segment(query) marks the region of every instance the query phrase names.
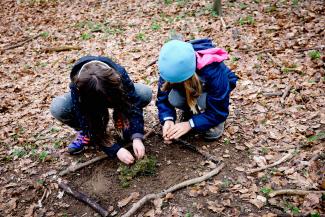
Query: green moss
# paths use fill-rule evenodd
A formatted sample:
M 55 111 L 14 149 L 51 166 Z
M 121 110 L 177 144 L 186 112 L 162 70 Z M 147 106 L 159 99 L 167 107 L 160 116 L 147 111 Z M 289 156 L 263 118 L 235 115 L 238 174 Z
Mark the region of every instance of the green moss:
M 121 186 L 125 188 L 129 186 L 132 179 L 137 176 L 150 176 L 154 175 L 156 171 L 156 167 L 157 159 L 153 156 L 145 156 L 143 159 L 138 161 L 134 164 L 130 166 L 125 165 L 121 165 L 118 170 L 120 173 L 119 177 Z

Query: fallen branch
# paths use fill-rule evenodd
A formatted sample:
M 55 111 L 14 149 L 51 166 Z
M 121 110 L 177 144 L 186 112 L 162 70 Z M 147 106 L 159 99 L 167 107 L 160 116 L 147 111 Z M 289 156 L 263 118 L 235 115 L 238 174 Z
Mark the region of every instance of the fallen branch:
M 288 85 L 285 89 L 282 96 L 280 100 L 281 104 L 284 104 L 285 100 L 285 99 L 288 95 L 290 90 L 292 87 L 291 85 Z
M 261 93 L 265 96 L 268 97 L 278 96 L 282 96 L 283 94 L 283 92 L 279 91 L 277 92 L 267 92 Z
M 16 44 L 4 46 L 5 47 L 0 50 L 3 51 L 4 51 L 16 48 L 21 46 L 41 36 L 41 34 L 38 34 L 32 37 L 28 38 L 16 43 Z
M 313 191 L 305 190 L 289 189 L 284 189 L 280 190 L 272 191 L 269 195 L 270 197 L 274 197 L 278 195 L 284 195 L 282 194 L 289 195 L 299 195 L 303 196 L 308 194 L 311 193 L 320 194 L 324 194 L 325 192 L 325 191 Z
M 67 169 L 60 172 L 59 175 L 62 176 L 63 176 L 71 172 L 74 172 L 78 170 L 94 163 L 101 160 L 108 158 L 109 157 L 105 154 L 106 155 L 101 155 L 94 158 L 90 160 L 83 163 L 77 164 L 78 165 L 68 167 Z
M 107 216 L 109 215 L 108 211 L 102 207 L 97 203 L 93 200 L 83 193 L 72 189 L 66 184 L 62 182 L 59 182 L 58 184 L 60 188 L 61 188 L 70 195 L 90 206 L 92 208 L 102 216 L 106 217 Z
M 151 200 L 154 199 L 163 197 L 169 193 L 173 192 L 182 188 L 195 184 L 199 183 L 208 179 L 216 175 L 223 169 L 225 163 L 221 163 L 219 166 L 208 173 L 200 177 L 194 178 L 175 185 L 171 187 L 166 190 L 164 190 L 159 193 L 153 194 L 149 194 L 145 196 L 136 203 L 134 203 L 131 209 L 126 213 L 121 216 L 123 217 L 127 217 L 134 216 L 134 213 L 146 203 Z
M 308 48 L 301 48 L 297 49 L 289 48 L 274 48 L 258 49 L 241 49 L 238 51 L 249 52 L 255 52 L 255 54 L 257 54 L 269 52 L 273 53 L 278 52 L 282 52 L 286 50 L 287 49 L 292 49 L 294 51 L 301 52 L 311 50 L 321 50 L 325 49 L 325 45 L 319 45 L 321 46 L 317 46 Z
M 200 154 L 201 155 L 207 160 L 209 160 L 215 163 L 219 163 L 219 160 L 214 156 L 205 151 L 202 150 L 198 148 L 194 145 L 184 140 L 180 139 L 177 139 L 173 141 L 176 143 L 180 143 L 183 147 L 191 150 L 195 152 Z
M 75 50 L 79 50 L 83 49 L 79 46 L 59 46 L 61 47 L 57 47 L 45 48 L 42 50 L 45 52 L 58 52 L 67 51 Z
M 254 169 L 251 170 L 246 173 L 248 174 L 253 174 L 253 173 L 261 171 L 278 165 L 292 158 L 294 154 L 294 150 L 291 150 L 290 152 L 283 157 L 277 161 L 271 164 L 267 165 L 266 166 Z
M 108 158 L 109 157 L 105 154 L 106 155 L 101 155 L 94 158 L 90 160 L 83 163 L 78 164 L 74 166 L 71 166 L 64 170 L 59 173 L 60 176 L 63 176 L 71 172 L 74 172 L 80 169 L 90 165 L 104 159 Z M 144 135 L 144 139 L 148 138 L 148 137 L 154 133 L 154 130 L 150 130 Z

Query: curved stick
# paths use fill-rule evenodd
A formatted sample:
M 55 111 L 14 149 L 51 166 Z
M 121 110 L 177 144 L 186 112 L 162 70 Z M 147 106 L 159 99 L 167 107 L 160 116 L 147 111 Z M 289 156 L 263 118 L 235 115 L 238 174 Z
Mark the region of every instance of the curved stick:
M 146 203 L 151 200 L 154 199 L 165 196 L 166 195 L 169 193 L 173 192 L 180 189 L 206 180 L 218 174 L 223 168 L 225 164 L 223 163 L 222 162 L 219 166 L 208 173 L 200 177 L 194 178 L 175 185 L 167 189 L 168 190 L 163 190 L 162 192 L 154 194 L 149 194 L 145 196 L 137 202 L 138 203 L 133 204 L 132 208 L 126 213 L 121 216 L 123 217 L 127 217 L 134 216 L 134 213 Z

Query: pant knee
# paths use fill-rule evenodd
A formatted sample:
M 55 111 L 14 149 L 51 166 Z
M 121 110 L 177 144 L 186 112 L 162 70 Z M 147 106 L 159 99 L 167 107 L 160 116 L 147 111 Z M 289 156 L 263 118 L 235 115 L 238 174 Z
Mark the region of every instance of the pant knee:
M 168 100 L 171 105 L 175 107 L 180 109 L 184 109 L 186 106 L 186 101 L 185 97 L 182 96 L 178 91 L 172 90 L 171 90 L 168 96 Z
M 141 103 L 143 107 L 147 105 L 151 102 L 152 98 L 152 89 L 148 86 L 143 84 L 137 83 L 138 84 L 134 84 L 135 88 L 135 90 L 138 96 L 140 97 Z

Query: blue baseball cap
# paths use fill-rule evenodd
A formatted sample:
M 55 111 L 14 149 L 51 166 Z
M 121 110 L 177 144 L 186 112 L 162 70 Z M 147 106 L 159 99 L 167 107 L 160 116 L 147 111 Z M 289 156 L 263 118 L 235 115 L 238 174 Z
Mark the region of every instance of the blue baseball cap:
M 196 57 L 195 52 L 192 45 L 189 43 L 177 40 L 171 40 L 163 45 L 159 54 L 158 63 L 158 67 L 161 77 L 165 80 L 169 82 L 175 83 L 182 82 L 186 80 L 191 77 L 195 73 L 196 67 Z

